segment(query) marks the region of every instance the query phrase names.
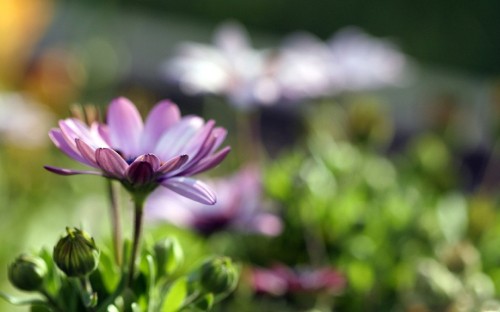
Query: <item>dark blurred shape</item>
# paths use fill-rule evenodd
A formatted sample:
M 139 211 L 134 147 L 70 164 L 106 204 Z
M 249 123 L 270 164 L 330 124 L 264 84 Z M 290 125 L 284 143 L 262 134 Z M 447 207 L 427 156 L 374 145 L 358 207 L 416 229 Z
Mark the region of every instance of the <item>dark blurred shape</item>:
M 500 2 L 491 1 L 467 2 L 458 2 L 451 0 L 416 2 L 402 2 L 397 0 L 365 1 L 338 1 L 320 0 L 313 2 L 302 0 L 278 1 L 259 0 L 235 2 L 231 0 L 223 0 L 215 2 L 189 1 L 166 2 L 159 0 L 138 1 L 127 0 L 123 2 L 133 7 L 153 9 L 157 12 L 177 13 L 215 24 L 229 18 L 236 19 L 249 27 L 272 31 L 281 35 L 288 34 L 300 28 L 326 39 L 333 32 L 347 25 L 357 25 L 377 36 L 398 38 L 398 42 L 406 53 L 425 63 L 438 64 L 484 74 L 500 74 L 500 42 L 494 39 L 500 26 Z M 449 53 L 459 49 L 459 53 Z

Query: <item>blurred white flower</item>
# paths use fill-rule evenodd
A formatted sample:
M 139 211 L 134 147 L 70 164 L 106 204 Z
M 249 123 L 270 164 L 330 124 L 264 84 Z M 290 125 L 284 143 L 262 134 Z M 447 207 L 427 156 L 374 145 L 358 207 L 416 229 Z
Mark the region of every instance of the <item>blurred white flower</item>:
M 0 93 L 0 140 L 10 144 L 27 148 L 31 148 L 41 146 L 47 143 L 46 134 L 51 127 L 53 116 L 40 105 L 23 95 L 18 93 Z
M 245 29 L 241 25 L 234 23 L 225 23 L 217 29 L 214 35 L 214 45 L 208 45 L 196 43 L 185 43 L 180 46 L 175 56 L 163 64 L 163 71 L 168 81 L 176 83 L 184 93 L 195 95 L 208 93 L 225 95 L 231 103 L 241 108 L 245 108 L 257 104 L 264 104 L 274 102 L 277 95 L 276 88 L 265 79 L 265 67 L 269 52 L 252 49 Z
M 405 66 L 407 62 L 405 55 L 398 50 L 397 47 L 388 41 L 370 36 L 358 28 L 352 27 L 348 27 L 336 33 L 328 42 L 330 49 L 330 62 L 329 67 L 332 92 L 337 92 L 347 90 L 359 90 L 374 89 L 391 85 L 397 85 L 401 82 L 405 72 Z
M 240 108 L 249 108 L 256 105 L 269 105 L 281 102 L 297 102 L 309 99 L 334 95 L 340 92 L 373 89 L 400 84 L 403 80 L 407 61 L 405 56 L 390 42 L 370 36 L 359 29 L 352 27 L 339 31 L 327 43 L 306 32 L 298 32 L 286 38 L 281 46 L 274 49 L 256 50 L 251 47 L 247 33 L 241 25 L 227 22 L 217 29 L 214 35 L 213 45 L 194 43 L 186 43 L 180 46 L 176 56 L 164 64 L 163 71 L 169 81 L 177 84 L 183 92 L 193 95 L 202 94 L 216 94 L 226 96 L 231 103 Z
M 324 42 L 310 34 L 306 33 L 297 33 L 285 39 L 284 43 L 281 47 L 276 57 L 275 79 L 278 83 L 281 94 L 281 98 L 288 101 L 295 101 L 307 98 L 313 98 L 323 96 L 328 94 L 330 87 L 330 76 L 328 64 L 330 57 L 330 52 L 329 48 Z
M 217 203 L 211 206 L 200 204 L 186 199 L 166 189 L 159 189 L 152 194 L 146 202 L 145 215 L 147 220 L 154 221 L 165 221 L 175 225 L 192 229 L 203 235 L 207 236 L 220 231 L 234 231 L 254 233 L 271 236 L 278 235 L 282 228 L 281 220 L 275 215 L 264 211 L 264 206 L 261 195 L 262 191 L 259 171 L 254 167 L 247 167 L 231 177 L 207 182 L 217 192 Z

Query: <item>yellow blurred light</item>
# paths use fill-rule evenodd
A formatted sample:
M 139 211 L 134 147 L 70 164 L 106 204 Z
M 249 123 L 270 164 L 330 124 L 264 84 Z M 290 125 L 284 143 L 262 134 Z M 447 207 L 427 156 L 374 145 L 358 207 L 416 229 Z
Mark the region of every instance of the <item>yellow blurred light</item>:
M 2 41 L 0 45 L 0 69 L 0 85 L 4 84 L 7 85 L 15 84 L 21 77 L 27 62 L 36 43 L 42 35 L 52 16 L 53 6 L 53 0 L 0 0 L 0 37 Z

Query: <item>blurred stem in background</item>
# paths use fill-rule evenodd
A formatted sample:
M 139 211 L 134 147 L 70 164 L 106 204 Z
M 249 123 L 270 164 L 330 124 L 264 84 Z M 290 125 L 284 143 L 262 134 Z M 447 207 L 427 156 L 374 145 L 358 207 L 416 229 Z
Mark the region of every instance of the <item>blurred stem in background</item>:
M 115 260 L 117 265 L 121 267 L 122 258 L 123 254 L 122 243 L 122 233 L 121 214 L 119 205 L 118 190 L 116 185 L 113 181 L 109 180 L 107 181 L 108 187 L 108 191 L 110 203 L 111 212 L 112 234 L 113 243 Z
M 252 163 L 261 164 L 263 156 L 264 148 L 263 148 L 260 130 L 260 126 L 261 118 L 260 111 L 255 110 L 244 112 L 235 109 L 236 115 L 236 123 L 238 140 L 238 144 L 240 156 L 239 158 L 242 159 L 242 163 Z

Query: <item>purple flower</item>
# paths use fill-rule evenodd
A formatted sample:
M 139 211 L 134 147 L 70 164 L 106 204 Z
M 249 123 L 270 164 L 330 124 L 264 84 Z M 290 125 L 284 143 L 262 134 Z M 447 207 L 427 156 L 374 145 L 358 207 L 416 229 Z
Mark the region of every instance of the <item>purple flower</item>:
M 303 268 L 293 269 L 287 266 L 281 264 L 277 264 L 269 269 L 263 268 L 252 268 L 250 274 L 250 282 L 255 291 L 259 293 L 263 293 L 274 296 L 280 296 L 293 293 L 322 292 L 336 293 L 345 288 L 346 284 L 345 277 L 339 272 L 329 267 L 315 268 Z
M 128 191 L 137 196 L 145 196 L 161 185 L 181 195 L 205 204 L 212 204 L 216 202 L 215 194 L 202 182 L 189 176 L 208 170 L 219 164 L 231 150 L 228 146 L 216 152 L 226 135 L 226 130 L 215 126 L 213 119 L 206 122 L 201 118 L 196 116 L 181 117 L 178 107 L 168 100 L 161 101 L 151 110 L 144 124 L 136 107 L 126 98 L 121 97 L 112 101 L 108 109 L 107 125 L 95 122 L 88 126 L 78 119 L 72 118 L 61 120 L 58 128 L 52 129 L 48 134 L 56 146 L 70 157 L 97 170 L 87 171 L 68 169 L 45 166 L 47 170 L 61 175 L 90 174 L 99 175 L 120 181 Z
M 151 195 L 146 203 L 145 214 L 146 218 L 152 221 L 165 220 L 179 226 L 191 228 L 204 235 L 209 235 L 222 230 L 233 230 L 258 233 L 265 235 L 276 235 L 280 233 L 282 227 L 280 219 L 274 215 L 263 211 L 263 204 L 261 198 L 261 190 L 260 177 L 256 168 L 248 167 L 229 178 L 217 180 L 211 183 L 218 194 L 218 202 L 213 206 L 207 206 L 188 201 L 164 189 L 159 189 Z

